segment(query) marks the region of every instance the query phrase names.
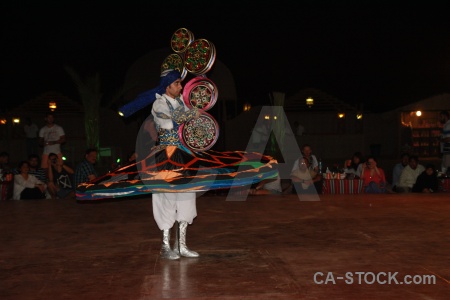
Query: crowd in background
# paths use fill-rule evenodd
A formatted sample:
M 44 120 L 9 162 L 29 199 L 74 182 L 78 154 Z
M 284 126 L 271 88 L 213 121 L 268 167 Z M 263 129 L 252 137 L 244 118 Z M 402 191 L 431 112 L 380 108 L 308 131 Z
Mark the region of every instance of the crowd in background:
M 93 148 L 87 149 L 83 161 L 74 168 L 66 164 L 60 147 L 65 141 L 64 129 L 59 125 L 55 124 L 55 116 L 51 112 L 46 115 L 46 125 L 40 129 L 28 118 L 24 127 L 28 157 L 20 162 L 17 167 L 10 166 L 9 154 L 4 151 L 0 153 L 0 181 L 5 182 L 11 182 L 11 191 L 2 191 L 1 199 L 12 197 L 14 199 L 60 199 L 74 196 L 76 186 L 81 183 L 90 181 L 98 177 L 95 167 L 98 154 L 97 150 Z M 450 119 L 448 111 L 441 111 L 440 120 L 443 126 L 440 144 L 440 150 L 442 155 L 441 166 L 431 164 L 421 165 L 418 156 L 410 153 L 402 153 L 399 161 L 394 167 L 392 173 L 392 182 L 387 181 L 384 169 L 379 166 L 377 157 L 370 155 L 365 158 L 360 151 L 355 152 L 351 158 L 345 161 L 344 166 L 341 170 L 333 170 L 342 179 L 363 179 L 363 193 L 433 193 L 439 191 L 439 177 L 450 176 Z M 303 193 L 322 193 L 323 181 L 331 172 L 328 167 L 324 171 L 320 162 L 314 154 L 310 145 L 304 144 L 301 148 L 301 156 L 293 163 L 289 184 L 284 184 L 280 177 L 263 181 L 253 186 L 250 191 L 250 195 Z M 38 146 L 42 146 L 42 156 L 37 155 Z

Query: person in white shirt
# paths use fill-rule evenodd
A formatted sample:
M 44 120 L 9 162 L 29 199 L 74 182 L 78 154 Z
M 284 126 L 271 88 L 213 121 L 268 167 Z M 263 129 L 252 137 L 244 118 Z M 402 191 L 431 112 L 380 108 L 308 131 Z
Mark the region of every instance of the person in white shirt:
M 291 172 L 293 172 L 298 169 L 301 162 L 301 160 L 299 164 L 299 160 L 305 158 L 309 161 L 308 167 L 316 172 L 316 173 L 319 172 L 318 163 L 316 156 L 312 154 L 311 146 L 307 144 L 304 144 L 301 149 L 302 157 L 299 158 L 294 162 L 293 167 Z
M 47 187 L 44 183 L 31 174 L 29 174 L 29 163 L 26 161 L 22 161 L 18 167 L 20 173 L 14 176 L 14 187 L 13 198 L 14 200 L 37 199 L 46 199 L 45 191 Z
M 409 161 L 409 154 L 407 153 L 403 153 L 401 156 L 401 162 L 398 163 L 394 166 L 393 171 L 392 190 L 395 191 L 396 191 L 397 185 L 399 184 L 400 176 L 404 168 L 408 165 Z
M 399 182 L 396 189 L 396 192 L 401 193 L 407 193 L 412 192 L 413 187 L 416 182 L 418 176 L 424 171 L 425 171 L 425 167 L 417 162 L 419 161 L 417 156 L 410 156 L 409 159 L 409 163 L 403 170 L 400 176 Z
M 260 182 L 256 185 L 254 189 L 250 189 L 250 195 L 261 195 L 278 194 L 282 194 L 281 179 L 279 175 L 279 173 L 276 178 L 270 179 L 266 179 Z
M 65 141 L 65 133 L 62 127 L 54 123 L 55 118 L 53 112 L 48 112 L 46 118 L 46 125 L 40 129 L 39 134 L 40 144 L 43 148 L 41 163 L 41 168 L 48 169 L 48 155 L 51 153 L 55 153 L 58 157 L 58 158 L 62 163 L 62 157 L 61 146 Z

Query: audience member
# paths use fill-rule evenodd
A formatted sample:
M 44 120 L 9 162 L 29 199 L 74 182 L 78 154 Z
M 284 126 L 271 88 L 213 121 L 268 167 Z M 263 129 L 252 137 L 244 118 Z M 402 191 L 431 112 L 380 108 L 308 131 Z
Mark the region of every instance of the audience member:
M 29 173 L 29 165 L 27 161 L 22 161 L 18 167 L 20 173 L 14 176 L 14 187 L 13 198 L 14 200 L 37 199 L 45 199 L 46 184 L 39 180 L 33 175 Z
M 76 188 L 79 184 L 90 181 L 96 178 L 97 178 L 97 173 L 94 167 L 95 164 L 97 160 L 97 150 L 93 148 L 90 148 L 86 150 L 85 154 L 85 158 L 82 162 L 77 165 L 74 175 L 74 188 Z
M 345 162 L 345 166 L 344 171 L 350 179 L 357 178 L 361 177 L 361 173 L 363 168 L 363 156 L 361 152 L 355 152 L 352 157 L 352 159 Z
M 53 112 L 48 112 L 46 118 L 46 125 L 40 129 L 39 133 L 40 143 L 43 148 L 42 158 L 41 163 L 41 167 L 45 169 L 48 168 L 48 156 L 51 152 L 57 154 L 59 160 L 62 161 L 62 157 L 61 146 L 65 141 L 65 134 L 63 129 L 61 126 L 54 123 L 55 118 Z
M 395 193 L 398 183 L 399 185 L 400 176 L 404 168 L 408 165 L 409 161 L 409 154 L 407 153 L 403 153 L 401 156 L 401 162 L 397 163 L 394 167 L 393 170 L 392 185 L 392 189 Z
M 57 155 L 54 153 L 50 153 L 48 157 L 49 158 L 48 163 L 49 164 L 48 169 L 49 180 L 48 185 L 48 189 L 50 193 L 52 198 L 63 199 L 69 196 L 74 195 L 74 188 L 72 184 L 71 176 L 74 174 L 74 170 L 70 167 L 65 164 L 63 160 L 59 162 Z
M 313 169 L 316 173 L 319 172 L 318 167 L 318 161 L 315 155 L 312 154 L 312 150 L 310 145 L 306 144 L 304 144 L 301 148 L 301 150 L 302 156 L 294 162 L 293 166 L 293 170 L 298 169 L 304 157 L 308 160 L 309 164 L 308 163 L 309 168 Z
M 422 165 L 418 164 L 419 161 L 417 156 L 413 155 L 409 157 L 409 162 L 407 166 L 403 169 L 396 189 L 396 192 L 403 193 L 411 192 L 413 187 L 416 182 L 418 176 L 424 171 L 425 171 L 425 167 Z
M 363 188 L 365 193 L 386 193 L 386 180 L 384 170 L 377 166 L 377 161 L 374 156 L 370 156 L 365 164 L 363 164 L 361 176 L 360 177 L 363 181 Z
M 1 152 L 0 155 L 0 171 L 1 169 L 3 174 L 4 174 L 8 172 L 12 172 L 12 169 L 9 162 L 9 153 L 5 152 Z
M 412 192 L 421 193 L 429 193 L 438 192 L 439 180 L 437 177 L 437 173 L 433 164 L 429 164 L 427 165 L 426 165 L 425 169 L 417 178 L 416 182 L 412 188 Z
M 307 157 L 297 159 L 293 167 L 290 175 L 294 189 L 292 190 L 298 194 L 307 193 L 316 193 L 321 194 L 323 185 L 322 176 L 317 171 L 313 169 Z
M 450 175 L 450 116 L 448 111 L 441 111 L 440 114 L 440 123 L 444 125 L 443 126 L 441 138 L 441 144 L 442 162 L 441 169 L 442 167 L 442 172 L 447 174 Z
M 39 162 L 39 156 L 36 154 L 30 154 L 28 157 L 29 170 L 29 174 L 30 174 L 34 175 L 37 179 L 47 184 L 48 180 L 47 174 L 46 170 L 40 167 Z
M 39 129 L 37 125 L 33 122 L 32 121 L 30 117 L 26 117 L 25 120 L 24 130 L 25 134 L 27 155 L 30 156 L 31 154 L 35 154 L 37 155 L 39 150 L 38 147 L 38 137 Z
M 255 188 L 250 190 L 250 195 L 261 195 L 278 194 L 282 194 L 281 179 L 279 175 L 275 178 L 271 179 L 266 179 L 258 183 Z

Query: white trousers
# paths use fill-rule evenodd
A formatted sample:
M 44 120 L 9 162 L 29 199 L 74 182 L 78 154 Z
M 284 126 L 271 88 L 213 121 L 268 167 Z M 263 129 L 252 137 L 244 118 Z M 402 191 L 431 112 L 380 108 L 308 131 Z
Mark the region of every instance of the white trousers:
M 172 228 L 175 221 L 185 221 L 192 225 L 193 219 L 197 216 L 196 205 L 196 193 L 156 193 L 152 195 L 153 216 L 160 230 L 164 230 Z

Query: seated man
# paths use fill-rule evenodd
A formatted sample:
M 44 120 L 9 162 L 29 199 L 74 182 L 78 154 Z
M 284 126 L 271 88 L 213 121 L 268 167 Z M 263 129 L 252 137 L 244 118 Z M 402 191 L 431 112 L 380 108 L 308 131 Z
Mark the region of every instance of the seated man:
M 321 194 L 323 185 L 322 177 L 316 170 L 312 168 L 310 163 L 307 157 L 303 157 L 296 161 L 297 165 L 294 164 L 293 168 L 290 175 L 294 188 L 293 192 L 296 192 L 297 194 L 308 193 L 316 193 Z
M 39 156 L 36 154 L 30 154 L 28 157 L 29 170 L 29 174 L 31 174 L 44 183 L 47 183 L 48 181 L 47 173 L 45 169 L 41 168 L 39 164 Z
M 94 167 L 95 162 L 96 164 L 97 156 L 97 150 L 92 148 L 86 150 L 85 154 L 85 158 L 81 163 L 77 165 L 74 175 L 74 188 L 76 188 L 79 184 L 90 181 L 96 178 L 97 177 L 97 173 Z
M 396 190 L 396 192 L 401 193 L 405 193 L 412 192 L 413 185 L 415 184 L 418 176 L 424 171 L 425 171 L 425 167 L 422 165 L 418 163 L 418 157 L 416 156 L 410 156 L 408 165 L 402 170 Z
M 12 170 L 12 168 L 9 163 L 9 153 L 5 152 L 1 152 L 0 155 L 0 170 L 2 170 L 3 174 L 7 172 L 11 172 Z
M 63 160 L 59 160 L 57 155 L 54 153 L 50 153 L 48 156 L 48 172 L 49 176 L 48 189 L 50 193 L 52 198 L 56 198 L 63 199 L 70 196 L 74 194 L 71 177 L 72 177 L 74 173 L 73 169 L 66 165 Z
M 36 178 L 42 182 L 47 186 L 48 180 L 48 175 L 46 170 L 45 169 L 40 167 L 39 158 L 40 157 L 36 154 L 30 154 L 28 157 L 29 171 L 28 173 L 35 176 Z M 48 190 L 48 186 L 44 192 L 46 195 L 47 200 L 51 197 Z
M 407 153 L 402 153 L 401 157 L 401 161 L 395 165 L 393 169 L 392 182 L 392 190 L 395 191 L 396 191 L 397 185 L 399 184 L 400 176 L 404 168 L 408 165 L 409 161 L 409 154 Z

